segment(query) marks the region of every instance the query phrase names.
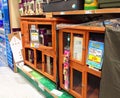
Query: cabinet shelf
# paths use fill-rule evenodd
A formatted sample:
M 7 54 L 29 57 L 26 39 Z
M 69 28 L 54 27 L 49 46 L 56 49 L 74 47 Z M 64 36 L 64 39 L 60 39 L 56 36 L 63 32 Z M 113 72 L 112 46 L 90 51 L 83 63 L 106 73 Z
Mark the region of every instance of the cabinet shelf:
M 30 65 L 30 67 L 35 68 L 34 66 L 35 65 L 29 62 L 30 61 L 25 60 L 25 62 L 24 60 L 25 64 Z
M 94 75 L 98 77 L 101 77 L 101 71 L 87 67 L 86 68 L 88 73 L 92 73 L 90 74 Z
M 44 49 L 49 50 L 53 50 L 53 48 L 49 46 L 40 45 L 38 49 Z
M 96 31 L 100 31 L 97 33 L 104 33 L 105 29 L 105 27 L 101 27 L 93 26 L 84 26 L 80 25 L 82 26 L 69 26 L 64 28 L 67 29 L 79 30 L 92 31 L 90 32 Z
M 48 46 L 41 45 L 35 49 L 42 50 L 53 50 L 53 48 Z M 34 49 L 36 48 L 32 47 L 28 44 L 28 45 L 23 46 L 26 48 Z
M 29 46 L 31 45 L 25 45 L 24 48 L 28 48 L 34 50 L 34 48 L 32 47 Z

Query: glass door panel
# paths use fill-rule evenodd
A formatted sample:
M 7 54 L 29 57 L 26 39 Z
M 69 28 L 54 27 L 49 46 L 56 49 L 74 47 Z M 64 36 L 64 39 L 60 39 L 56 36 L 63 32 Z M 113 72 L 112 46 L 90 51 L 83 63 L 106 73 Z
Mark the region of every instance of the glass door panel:
M 43 64 L 42 57 L 42 52 L 38 50 L 36 51 L 37 59 L 37 69 L 42 70 L 42 62 Z
M 45 55 L 44 57 L 45 63 L 44 67 L 45 65 L 45 72 L 49 73 L 47 74 L 53 75 L 53 66 L 54 62 L 53 64 L 54 61 L 52 57 Z

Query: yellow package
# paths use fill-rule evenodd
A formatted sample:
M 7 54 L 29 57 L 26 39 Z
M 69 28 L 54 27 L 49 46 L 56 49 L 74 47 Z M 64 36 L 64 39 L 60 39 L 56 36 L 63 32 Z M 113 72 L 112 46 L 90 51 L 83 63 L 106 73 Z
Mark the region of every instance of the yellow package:
M 98 7 L 98 0 L 85 0 L 84 9 L 87 10 L 97 9 Z

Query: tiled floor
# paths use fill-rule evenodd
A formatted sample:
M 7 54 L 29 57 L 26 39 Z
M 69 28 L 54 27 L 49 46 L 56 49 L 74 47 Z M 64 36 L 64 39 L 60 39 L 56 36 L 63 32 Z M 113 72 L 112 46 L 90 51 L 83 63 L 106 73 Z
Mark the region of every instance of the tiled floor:
M 35 89 L 27 80 L 18 73 L 14 73 L 9 67 L 0 67 L 0 98 L 45 98 L 42 94 Z

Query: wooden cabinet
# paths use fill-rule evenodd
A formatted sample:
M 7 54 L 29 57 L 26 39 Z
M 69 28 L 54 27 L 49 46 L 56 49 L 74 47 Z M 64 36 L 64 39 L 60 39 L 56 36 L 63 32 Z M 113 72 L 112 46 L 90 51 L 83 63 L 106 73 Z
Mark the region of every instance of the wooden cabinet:
M 101 37 L 102 40 L 104 40 L 104 28 L 98 27 L 97 27 L 77 26 L 75 27 L 68 27 L 64 28 L 59 31 L 59 69 L 60 83 L 60 87 L 71 93 L 71 94 L 77 98 L 98 98 L 99 90 L 100 79 L 101 75 L 101 71 L 97 70 L 99 71 L 89 68 L 88 65 L 86 64 L 86 60 L 88 51 L 89 40 L 93 39 L 93 40 L 97 38 L 95 37 Z M 66 52 L 66 48 L 69 53 L 66 58 L 65 50 Z M 65 61 L 67 57 L 67 64 Z M 65 83 L 68 82 L 67 84 Z M 69 81 L 66 81 L 67 80 Z
M 63 22 L 68 22 L 68 21 L 63 19 L 57 18 L 37 18 L 24 17 L 20 18 L 21 22 L 21 26 L 22 38 L 23 47 L 24 63 L 29 66 L 33 68 L 37 71 L 39 72 L 53 81 L 56 82 L 57 66 L 57 44 L 56 46 L 57 42 L 56 35 L 57 34 L 56 29 L 56 24 L 59 23 Z

